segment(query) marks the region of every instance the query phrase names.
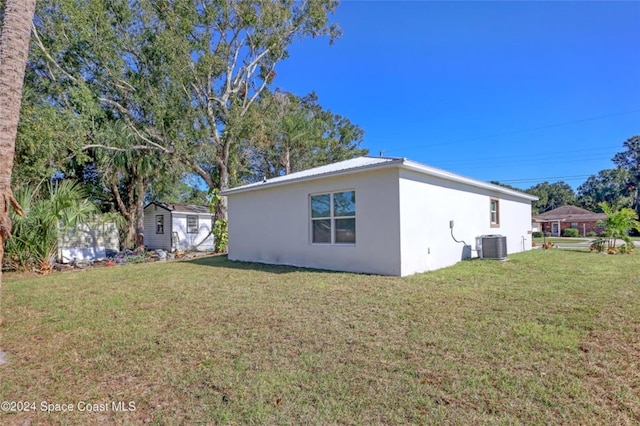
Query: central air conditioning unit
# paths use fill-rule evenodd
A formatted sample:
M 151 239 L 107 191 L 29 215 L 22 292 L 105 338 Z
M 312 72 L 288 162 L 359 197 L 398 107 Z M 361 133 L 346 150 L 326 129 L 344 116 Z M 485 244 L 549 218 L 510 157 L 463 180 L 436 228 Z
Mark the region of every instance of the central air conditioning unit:
M 485 259 L 503 260 L 507 258 L 507 244 L 506 237 L 501 235 L 484 235 L 476 238 L 476 249 L 478 252 L 480 258 Z

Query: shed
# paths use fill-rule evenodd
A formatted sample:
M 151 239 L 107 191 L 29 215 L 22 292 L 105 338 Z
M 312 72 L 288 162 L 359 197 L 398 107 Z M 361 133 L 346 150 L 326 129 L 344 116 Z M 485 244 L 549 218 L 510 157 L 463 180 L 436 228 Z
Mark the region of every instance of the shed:
M 167 203 L 155 201 L 144 206 L 144 239 L 147 249 L 162 249 L 172 252 L 177 250 L 184 251 L 209 251 L 214 250 L 214 238 L 211 232 L 212 228 L 213 216 L 208 207 L 203 206 Z
M 359 157 L 352 159 L 234 188 L 220 193 L 228 198 L 229 259 L 333 270 L 401 276 L 432 270 L 452 265 L 463 259 L 478 256 L 476 238 L 486 235 L 506 236 L 506 250 L 508 254 L 531 249 L 531 204 L 537 197 L 428 166 L 403 158 L 375 157 Z

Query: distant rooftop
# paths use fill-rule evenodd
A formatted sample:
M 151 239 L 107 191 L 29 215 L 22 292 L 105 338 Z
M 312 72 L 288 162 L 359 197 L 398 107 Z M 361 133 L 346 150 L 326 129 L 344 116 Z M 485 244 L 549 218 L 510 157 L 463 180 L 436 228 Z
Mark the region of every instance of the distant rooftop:
M 541 222 L 548 221 L 560 221 L 583 222 L 588 222 L 601 220 L 605 220 L 607 216 L 603 213 L 595 213 L 589 210 L 575 206 L 565 205 L 538 215 L 534 216 L 534 220 Z

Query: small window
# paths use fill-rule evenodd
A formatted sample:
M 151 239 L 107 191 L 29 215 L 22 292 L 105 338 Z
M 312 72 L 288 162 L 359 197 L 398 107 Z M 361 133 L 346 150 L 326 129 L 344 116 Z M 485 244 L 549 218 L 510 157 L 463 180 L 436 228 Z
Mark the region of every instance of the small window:
M 340 192 L 323 194 L 311 195 L 311 242 L 315 244 L 355 244 L 356 240 L 356 208 L 355 191 Z
M 198 233 L 198 216 L 192 215 L 188 215 L 187 218 L 187 233 Z
M 571 223 L 571 228 L 574 229 L 578 229 L 578 223 Z
M 156 215 L 156 234 L 164 234 L 164 216 L 162 215 Z
M 490 201 L 490 223 L 491 227 L 499 227 L 500 223 L 499 199 L 493 199 L 493 197 Z

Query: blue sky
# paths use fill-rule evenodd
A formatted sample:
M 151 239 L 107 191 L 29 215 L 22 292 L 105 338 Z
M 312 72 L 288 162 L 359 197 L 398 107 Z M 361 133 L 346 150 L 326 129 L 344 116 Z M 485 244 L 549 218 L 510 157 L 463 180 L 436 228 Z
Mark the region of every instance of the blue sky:
M 288 59 L 278 65 L 274 86 L 302 95 L 315 90 L 323 107 L 347 117 L 365 130 L 364 145 L 372 154 L 403 157 L 485 181 L 496 180 L 525 189 L 543 181 L 553 182 L 563 180 L 575 188 L 600 170 L 613 167 L 611 160 L 614 154 L 623 150 L 622 143 L 640 130 L 640 1 L 614 2 L 519 2 L 343 1 L 332 18 L 345 32 L 331 47 L 325 39 L 306 39 L 293 44 Z

